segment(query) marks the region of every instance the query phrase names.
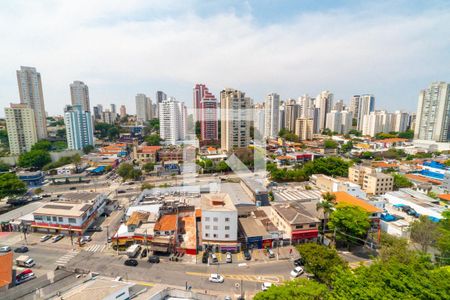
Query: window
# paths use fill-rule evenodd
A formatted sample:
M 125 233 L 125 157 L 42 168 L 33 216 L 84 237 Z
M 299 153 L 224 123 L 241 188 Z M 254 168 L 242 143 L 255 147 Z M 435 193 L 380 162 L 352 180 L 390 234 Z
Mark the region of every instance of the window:
M 296 229 L 302 229 L 303 227 L 303 225 L 298 225 L 297 224 Z
M 310 229 L 311 228 L 315 228 L 316 226 L 316 224 L 309 224 Z
M 225 230 L 230 230 L 230 226 L 225 226 Z
M 210 229 L 210 225 L 206 225 L 205 228 L 206 229 Z
M 37 220 L 41 220 L 39 221 L 43 220 L 43 217 L 41 216 L 35 216 L 34 219 Z
M 226 217 L 225 220 L 225 222 L 229 222 L 230 220 L 230 218 Z
M 68 218 L 68 222 L 74 224 L 72 223 L 76 223 L 76 219 L 74 218 Z
M 63 217 L 58 217 L 58 222 L 63 222 Z
M 53 216 L 52 219 L 53 222 L 57 222 L 57 217 Z
M 50 216 L 46 216 L 46 220 L 49 221 L 51 221 L 51 217 Z
M 218 218 L 216 217 L 214 217 L 213 220 L 214 222 L 218 222 Z
M 218 230 L 218 226 L 213 226 L 213 230 Z
M 229 234 L 225 234 L 225 238 L 229 238 Z
M 217 238 L 217 234 L 213 234 L 213 237 L 216 238 Z
M 205 233 L 205 237 L 209 237 L 209 233 Z
M 205 217 L 205 222 L 209 222 L 210 221 L 210 217 Z

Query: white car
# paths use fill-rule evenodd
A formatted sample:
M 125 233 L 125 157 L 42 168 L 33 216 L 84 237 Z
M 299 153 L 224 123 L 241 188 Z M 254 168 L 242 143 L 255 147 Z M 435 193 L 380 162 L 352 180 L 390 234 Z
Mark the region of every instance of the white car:
M 11 251 L 11 247 L 9 246 L 4 246 L 0 247 L 0 252 L 3 253 L 9 252 Z
M 51 237 L 52 239 L 52 235 L 48 234 L 43 236 L 40 238 L 41 243 L 42 242 L 44 242 L 50 239 Z
M 211 274 L 209 278 L 209 281 L 215 283 L 223 283 L 224 281 L 224 277 L 222 275 L 218 274 Z
M 80 242 L 90 242 L 92 240 L 90 236 L 82 236 L 80 240 Z
M 302 267 L 298 266 L 299 267 L 295 267 L 290 273 L 291 277 L 295 278 L 301 275 L 304 271 Z
M 262 291 L 265 291 L 270 288 L 273 284 L 269 282 L 264 282 L 261 287 Z

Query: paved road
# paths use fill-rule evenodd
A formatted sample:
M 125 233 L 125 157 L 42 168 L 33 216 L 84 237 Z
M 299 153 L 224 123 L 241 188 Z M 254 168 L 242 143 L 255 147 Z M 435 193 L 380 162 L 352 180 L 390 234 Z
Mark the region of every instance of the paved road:
M 150 264 L 142 259 L 137 267 L 132 267 L 124 266 L 123 262 L 126 258 L 122 256 L 107 255 L 93 252 L 79 252 L 81 253 L 71 260 L 68 266 L 83 269 L 100 273 L 102 275 L 113 277 L 120 276 L 126 280 L 131 280 L 151 284 L 160 283 L 184 287 L 187 281 L 190 286 L 194 289 L 219 291 L 223 291 L 227 290 L 236 292 L 236 283 L 240 284 L 242 279 L 245 290 L 252 291 L 260 290 L 261 283 L 267 281 L 278 283 L 288 279 L 292 266 L 291 262 L 287 261 L 282 261 L 267 263 L 250 264 L 246 267 L 240 267 L 236 264 L 206 265 L 202 265 L 184 264 L 173 262 L 164 261 L 159 264 Z M 208 280 L 209 274 L 218 272 L 225 276 L 225 282 L 221 284 L 210 283 Z

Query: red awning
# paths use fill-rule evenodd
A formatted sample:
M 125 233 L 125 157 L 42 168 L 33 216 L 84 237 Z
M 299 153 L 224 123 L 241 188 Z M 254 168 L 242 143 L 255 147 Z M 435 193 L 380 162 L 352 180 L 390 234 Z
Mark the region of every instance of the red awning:
M 318 235 L 318 231 L 316 228 L 315 230 L 311 230 L 293 231 L 292 234 L 292 240 L 307 239 L 316 238 Z

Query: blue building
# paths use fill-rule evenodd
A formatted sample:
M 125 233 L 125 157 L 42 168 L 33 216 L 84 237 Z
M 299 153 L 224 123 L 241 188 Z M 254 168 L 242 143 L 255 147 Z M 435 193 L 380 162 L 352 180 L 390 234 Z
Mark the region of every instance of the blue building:
M 34 172 L 19 172 L 17 175 L 20 180 L 26 183 L 28 187 L 38 187 L 42 185 L 44 181 L 45 177 L 43 172 L 41 171 L 38 171 Z
M 85 146 L 90 145 L 94 145 L 94 141 L 92 119 L 91 115 L 89 111 L 83 111 L 82 106 L 80 105 L 69 105 L 65 107 L 64 120 L 66 128 L 66 133 L 67 139 L 68 149 L 75 150 L 82 150 Z

